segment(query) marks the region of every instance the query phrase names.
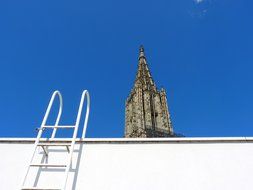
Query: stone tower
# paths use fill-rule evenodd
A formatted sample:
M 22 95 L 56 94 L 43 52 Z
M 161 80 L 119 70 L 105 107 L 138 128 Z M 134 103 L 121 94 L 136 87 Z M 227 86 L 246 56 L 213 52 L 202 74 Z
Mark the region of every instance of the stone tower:
M 168 108 L 167 102 L 166 93 L 164 89 L 158 90 L 150 73 L 144 53 L 144 49 L 142 45 L 139 52 L 138 69 L 133 89 L 132 89 L 130 94 L 126 101 L 125 110 L 125 137 L 169 137 L 173 136 L 173 131 L 169 113 Z

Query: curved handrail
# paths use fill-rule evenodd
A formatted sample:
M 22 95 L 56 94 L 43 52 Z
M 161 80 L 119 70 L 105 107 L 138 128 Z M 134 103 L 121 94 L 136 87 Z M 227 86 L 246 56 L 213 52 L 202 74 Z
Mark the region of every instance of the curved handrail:
M 82 94 L 80 103 L 78 111 L 78 113 L 76 121 L 76 126 L 79 126 L 80 122 L 80 119 L 81 115 L 84 102 L 85 98 L 86 97 L 87 97 L 87 101 L 86 112 L 84 124 L 82 135 L 81 137 L 82 139 L 85 138 L 86 131 L 89 117 L 90 107 L 90 99 L 89 92 L 86 90 L 84 90 Z
M 88 91 L 86 90 L 85 89 L 82 93 L 81 99 L 80 103 L 76 120 L 76 126 L 79 126 L 83 107 L 85 98 L 87 97 L 87 102 L 85 119 L 84 124 L 83 130 L 81 138 L 85 138 L 86 131 L 88 123 L 90 108 L 90 96 Z M 41 127 L 45 126 L 54 101 L 56 96 L 60 97 L 59 98 L 60 104 L 57 117 L 55 124 L 55 126 L 58 126 L 61 116 L 63 108 L 63 99 L 61 94 L 57 89 L 52 95 L 49 103 L 44 117 L 42 122 Z M 51 138 L 54 138 L 57 130 L 55 127 L 52 133 Z
M 52 95 L 49 103 L 44 117 L 42 122 L 41 127 L 45 126 L 46 122 L 47 122 L 48 116 L 51 110 L 51 108 L 56 96 L 60 97 L 59 98 L 60 104 L 57 117 L 55 124 L 56 127 L 59 123 L 61 117 L 63 106 L 63 101 L 61 93 L 57 90 L 52 94 Z M 57 130 L 57 128 L 54 128 L 52 133 L 51 138 L 54 138 Z
M 77 116 L 75 125 L 75 129 L 73 135 L 71 146 L 69 153 L 69 161 L 66 167 L 65 174 L 65 181 L 62 189 L 65 189 L 66 187 L 68 176 L 70 165 L 70 164 L 72 160 L 72 156 L 74 149 L 74 143 L 75 145 L 77 135 L 80 122 L 81 114 L 82 114 L 82 110 L 85 98 L 86 96 L 87 98 L 86 115 L 85 117 L 84 126 L 82 134 L 82 138 L 85 138 L 85 135 L 88 121 L 90 108 L 90 98 L 89 94 L 87 90 L 84 90 L 82 94 L 80 103 Z
M 34 149 L 30 163 L 32 163 L 34 156 L 36 152 L 36 150 L 37 144 L 38 144 L 43 132 L 43 128 L 45 125 L 47 121 L 49 113 L 50 113 L 52 105 L 55 99 L 56 95 L 58 95 L 60 101 L 60 105 L 57 117 L 55 124 L 55 126 L 57 126 L 59 122 L 62 112 L 63 103 L 61 93 L 58 91 L 54 91 L 54 93 L 52 95 L 49 103 L 44 117 L 39 131 L 37 135 L 37 137 L 34 145 Z M 25 184 L 26 179 L 28 175 L 28 173 L 30 169 L 30 164 L 26 172 L 23 182 L 22 186 L 26 185 Z M 54 128 L 53 132 L 51 136 L 51 138 L 54 138 L 57 128 Z

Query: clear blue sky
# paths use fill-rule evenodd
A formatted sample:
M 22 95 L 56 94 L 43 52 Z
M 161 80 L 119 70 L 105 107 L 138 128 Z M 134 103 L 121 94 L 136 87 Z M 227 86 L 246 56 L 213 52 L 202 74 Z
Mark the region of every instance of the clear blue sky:
M 64 99 L 64 110 L 61 124 L 70 124 L 74 122 L 81 93 L 83 89 L 89 89 L 92 99 L 90 120 L 87 131 L 87 137 L 122 137 L 124 129 L 124 108 L 125 100 L 133 85 L 137 68 L 138 47 L 144 44 L 147 60 L 154 79 L 159 87 L 163 86 L 167 91 L 174 130 L 187 136 L 253 136 L 253 14 L 252 10 L 253 2 L 249 0 L 173 0 L 139 1 L 133 0 L 123 1 L 113 0 L 101 1 L 95 0 L 59 1 L 9 0 L 0 2 L 0 137 L 33 137 L 37 134 L 34 129 L 40 125 L 47 105 L 52 92 L 57 89 L 62 92 Z

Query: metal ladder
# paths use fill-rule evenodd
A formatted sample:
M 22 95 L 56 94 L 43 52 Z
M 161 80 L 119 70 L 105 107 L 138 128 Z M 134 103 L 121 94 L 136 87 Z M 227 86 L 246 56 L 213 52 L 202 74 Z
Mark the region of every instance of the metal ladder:
M 89 94 L 86 89 L 82 94 L 80 103 L 77 116 L 75 125 L 69 126 L 59 125 L 60 120 L 62 112 L 63 102 L 61 94 L 59 91 L 55 91 L 52 95 L 49 103 L 44 117 L 40 128 L 39 129 L 37 137 L 34 145 L 34 149 L 30 163 L 27 169 L 26 174 L 22 186 L 22 190 L 58 190 L 65 190 L 66 188 L 67 181 L 72 159 L 73 152 L 77 137 L 78 130 L 80 122 L 81 115 L 85 97 L 87 97 L 87 102 L 86 113 L 82 135 L 82 138 L 85 138 L 85 135 L 89 116 L 90 104 L 90 98 Z M 64 168 L 65 170 L 64 175 L 64 179 L 63 184 L 61 188 L 51 188 L 29 187 L 24 187 L 31 167 L 55 168 Z M 38 147 L 42 147 L 44 153 L 47 158 L 49 156 L 49 152 L 48 147 L 51 146 L 55 146 L 66 147 L 68 152 L 67 164 L 59 164 L 37 163 L 33 163 L 34 158 L 36 154 Z M 73 135 L 71 139 L 71 143 L 57 143 L 54 141 L 56 132 L 58 128 L 65 129 L 74 129 Z M 59 96 L 60 105 L 55 125 L 46 125 L 47 119 L 56 96 Z M 44 130 L 48 128 L 54 129 L 53 130 L 51 137 L 47 142 L 41 142 L 41 138 Z

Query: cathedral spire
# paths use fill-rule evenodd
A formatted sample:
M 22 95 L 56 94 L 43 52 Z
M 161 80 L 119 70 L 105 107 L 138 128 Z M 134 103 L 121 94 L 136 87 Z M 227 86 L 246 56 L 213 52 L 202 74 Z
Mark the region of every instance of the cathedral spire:
M 144 52 L 144 47 L 142 44 L 139 49 L 139 58 L 138 63 L 139 61 L 138 68 L 138 69 L 135 82 L 135 87 L 139 87 L 138 86 L 144 89 L 149 89 L 156 90 L 156 86 L 152 77 L 146 61 L 146 58 Z
M 156 87 L 147 64 L 143 46 L 140 46 L 139 52 L 138 65 L 138 69 L 134 85 L 134 87 L 131 91 L 126 101 L 125 129 L 125 137 L 168 137 L 173 136 L 173 131 L 171 123 L 170 116 L 168 109 L 166 94 L 165 90 L 159 91 Z

